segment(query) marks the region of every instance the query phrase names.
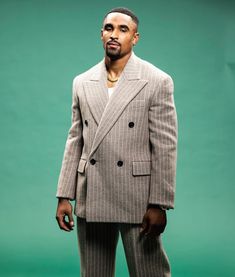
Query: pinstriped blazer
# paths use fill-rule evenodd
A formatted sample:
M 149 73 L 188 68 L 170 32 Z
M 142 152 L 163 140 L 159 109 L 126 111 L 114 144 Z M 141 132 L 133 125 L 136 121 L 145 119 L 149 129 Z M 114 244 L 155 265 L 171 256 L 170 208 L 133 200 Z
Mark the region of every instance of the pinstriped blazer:
M 73 86 L 72 117 L 72 123 L 67 140 L 58 184 L 57 197 L 66 197 L 76 201 L 75 208 L 75 215 L 85 217 L 87 221 L 141 223 L 147 207 L 149 203 L 162 205 L 168 208 L 174 208 L 175 181 L 176 169 L 177 125 L 176 113 L 173 96 L 173 82 L 170 76 L 151 64 L 139 58 L 132 53 L 116 85 L 113 93 L 109 99 L 107 88 L 107 75 L 104 60 L 87 71 L 74 79 Z

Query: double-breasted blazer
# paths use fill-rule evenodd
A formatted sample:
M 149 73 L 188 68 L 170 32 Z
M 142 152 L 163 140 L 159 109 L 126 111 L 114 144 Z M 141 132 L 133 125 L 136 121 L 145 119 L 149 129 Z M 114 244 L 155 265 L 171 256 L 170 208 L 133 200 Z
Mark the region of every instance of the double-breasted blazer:
M 177 137 L 177 121 L 173 95 L 173 81 L 169 75 L 147 62 L 139 58 L 132 53 L 115 87 L 113 94 L 109 98 L 107 86 L 107 74 L 104 60 L 87 71 L 74 79 L 73 86 L 72 115 L 72 123 L 67 140 L 58 184 L 57 197 L 65 197 L 76 201 L 75 208 L 75 215 L 85 217 L 87 221 L 102 222 L 116 222 L 141 223 L 148 204 L 158 204 L 170 209 L 174 207 Z

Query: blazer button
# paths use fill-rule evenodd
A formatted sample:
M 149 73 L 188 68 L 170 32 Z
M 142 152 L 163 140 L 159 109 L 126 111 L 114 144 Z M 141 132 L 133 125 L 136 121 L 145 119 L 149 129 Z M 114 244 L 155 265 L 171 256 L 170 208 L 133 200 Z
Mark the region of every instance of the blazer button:
M 133 128 L 134 126 L 134 122 L 129 122 L 128 126 L 130 127 L 128 128 Z
M 118 167 L 122 167 L 123 165 L 123 161 L 118 161 L 117 164 Z
M 88 121 L 86 119 L 84 122 L 87 127 L 88 125 Z
M 95 159 L 91 159 L 90 162 L 92 165 L 95 165 L 96 161 Z

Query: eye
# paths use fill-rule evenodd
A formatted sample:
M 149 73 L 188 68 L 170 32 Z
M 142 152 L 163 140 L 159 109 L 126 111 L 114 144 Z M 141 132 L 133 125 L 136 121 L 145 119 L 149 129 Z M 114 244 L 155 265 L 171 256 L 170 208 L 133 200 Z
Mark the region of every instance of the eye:
M 104 29 L 107 31 L 111 31 L 113 29 L 111 25 L 106 25 Z
M 125 27 L 121 27 L 120 30 L 123 32 L 127 32 L 129 30 Z

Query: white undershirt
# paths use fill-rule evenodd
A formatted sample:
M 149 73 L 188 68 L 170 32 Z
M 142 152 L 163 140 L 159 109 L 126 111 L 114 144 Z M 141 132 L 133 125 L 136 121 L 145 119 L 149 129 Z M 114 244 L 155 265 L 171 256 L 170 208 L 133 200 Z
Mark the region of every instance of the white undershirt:
M 114 91 L 114 87 L 110 87 L 112 88 L 108 88 L 108 91 L 109 99 L 111 95 Z

